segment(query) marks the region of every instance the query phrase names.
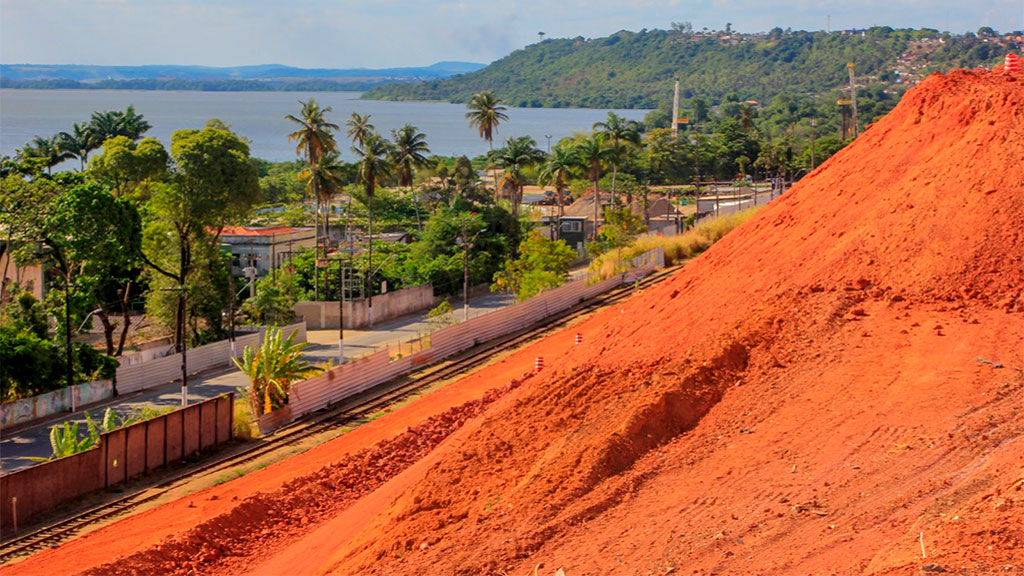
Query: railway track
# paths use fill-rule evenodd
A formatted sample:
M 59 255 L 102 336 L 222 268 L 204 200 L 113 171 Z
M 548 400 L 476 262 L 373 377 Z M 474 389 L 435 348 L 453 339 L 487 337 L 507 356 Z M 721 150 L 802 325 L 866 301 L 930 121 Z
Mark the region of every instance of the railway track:
M 510 351 L 548 332 L 559 329 L 578 317 L 625 299 L 633 293 L 637 285 L 620 287 L 578 305 L 565 312 L 548 318 L 532 328 L 478 345 L 470 350 L 401 378 L 399 384 L 383 384 L 358 400 L 338 404 L 299 420 L 252 447 L 185 470 L 171 478 L 123 497 L 104 503 L 24 535 L 0 542 L 0 565 L 70 540 L 93 524 L 118 516 L 162 496 L 185 481 L 200 475 L 237 467 L 307 439 L 359 421 L 438 382 L 446 380 L 468 371 L 497 352 Z M 679 267 L 672 267 L 655 272 L 639 281 L 639 287 L 649 286 L 671 276 Z

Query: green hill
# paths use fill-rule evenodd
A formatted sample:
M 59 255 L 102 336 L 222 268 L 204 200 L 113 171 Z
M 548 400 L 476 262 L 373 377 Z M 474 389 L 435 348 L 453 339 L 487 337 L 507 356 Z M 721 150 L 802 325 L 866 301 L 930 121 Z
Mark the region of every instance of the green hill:
M 621 31 L 605 38 L 548 39 L 516 51 L 476 72 L 411 84 L 388 84 L 375 87 L 364 95 L 364 99 L 467 101 L 479 91 L 492 90 L 505 102 L 522 107 L 654 108 L 671 98 L 674 75 L 680 78 L 683 98 L 701 96 L 715 101 L 730 93 L 742 99 L 765 100 L 779 93 L 817 93 L 832 90 L 848 82 L 847 62 L 855 62 L 857 75 L 882 84 L 917 79 L 936 69 L 992 65 L 1003 57 L 1008 38 L 980 38 L 972 34 L 954 37 L 934 30 L 896 30 L 886 27 L 832 33 L 773 30 L 767 34 L 701 33 L 676 25 L 673 30 Z

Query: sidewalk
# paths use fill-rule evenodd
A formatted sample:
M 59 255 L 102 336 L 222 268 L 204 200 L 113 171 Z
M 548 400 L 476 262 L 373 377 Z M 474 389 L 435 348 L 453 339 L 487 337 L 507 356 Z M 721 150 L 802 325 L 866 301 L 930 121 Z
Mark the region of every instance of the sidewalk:
M 119 415 L 127 415 L 146 406 L 165 407 L 177 407 L 181 405 L 181 380 L 83 407 L 78 412 L 58 415 L 20 427 L 4 430 L 0 442 L 0 475 L 35 464 L 31 457 L 49 457 L 52 453 L 49 438 L 51 428 L 66 421 L 79 422 L 79 433 L 86 431 L 85 411 L 97 422 L 109 406 Z M 344 351 L 347 361 L 387 346 L 393 347 L 427 333 L 431 328 L 426 311 L 380 324 L 372 329 L 344 330 Z M 212 369 L 190 377 L 188 383 L 188 399 L 190 404 L 247 386 L 249 380 L 234 365 Z M 304 355 L 307 361 L 317 364 L 328 362 L 338 365 L 338 330 L 307 330 L 308 345 Z M 472 298 L 469 316 L 474 317 L 514 303 L 514 296 L 507 294 L 490 294 Z M 459 305 L 454 313 L 457 318 L 462 319 L 462 309 Z

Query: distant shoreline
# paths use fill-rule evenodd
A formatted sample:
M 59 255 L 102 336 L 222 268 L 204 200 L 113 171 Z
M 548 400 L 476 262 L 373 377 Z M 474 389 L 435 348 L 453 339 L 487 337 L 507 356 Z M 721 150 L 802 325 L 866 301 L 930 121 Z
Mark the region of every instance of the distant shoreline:
M 24 81 L 0 79 L 0 89 L 25 90 L 82 90 L 165 91 L 226 92 L 364 92 L 373 87 L 388 83 L 388 81 L 336 81 L 320 80 L 298 81 L 223 80 L 195 80 L 173 79 L 163 80 L 149 79 L 127 80 L 107 80 L 95 82 L 83 82 L 65 79 L 29 80 Z

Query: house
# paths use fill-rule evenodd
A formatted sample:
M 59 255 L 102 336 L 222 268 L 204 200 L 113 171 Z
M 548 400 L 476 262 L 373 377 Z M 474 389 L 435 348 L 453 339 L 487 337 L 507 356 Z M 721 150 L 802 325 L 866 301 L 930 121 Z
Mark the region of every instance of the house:
M 315 230 L 310 227 L 261 227 L 227 226 L 221 232 L 221 242 L 232 255 L 232 276 L 243 277 L 243 269 L 250 266 L 256 268 L 256 277 L 264 277 L 272 270 L 280 267 L 288 262 L 293 255 L 301 249 L 312 250 L 315 246 Z

